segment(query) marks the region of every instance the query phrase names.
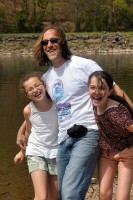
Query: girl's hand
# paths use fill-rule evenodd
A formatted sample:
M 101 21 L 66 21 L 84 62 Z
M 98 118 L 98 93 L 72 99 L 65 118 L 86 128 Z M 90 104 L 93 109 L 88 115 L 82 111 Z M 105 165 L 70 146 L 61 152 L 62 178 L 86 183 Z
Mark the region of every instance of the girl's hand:
M 21 149 L 25 150 L 27 145 L 27 140 L 25 135 L 18 135 L 17 138 L 16 143 Z
M 21 150 L 19 153 L 18 152 L 14 158 L 14 163 L 17 164 L 21 164 L 25 157 L 25 155 Z

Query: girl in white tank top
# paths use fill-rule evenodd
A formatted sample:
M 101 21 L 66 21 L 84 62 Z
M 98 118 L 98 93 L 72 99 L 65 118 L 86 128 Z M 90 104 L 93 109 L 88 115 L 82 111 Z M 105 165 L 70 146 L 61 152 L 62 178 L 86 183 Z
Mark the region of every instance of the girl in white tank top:
M 58 121 L 57 116 L 56 109 L 51 100 L 46 90 L 46 86 L 42 80 L 40 75 L 36 73 L 25 76 L 23 81 L 22 86 L 26 96 L 28 99 L 32 100 L 24 109 L 23 113 L 25 118 L 26 128 L 26 136 L 28 141 L 26 148 L 22 147 L 21 151 L 15 156 L 14 161 L 16 164 L 21 163 L 26 154 L 29 171 L 31 176 L 34 187 L 35 193 L 35 199 L 43 199 L 56 200 L 58 199 L 57 190 L 57 178 L 56 157 L 57 151 L 58 129 Z

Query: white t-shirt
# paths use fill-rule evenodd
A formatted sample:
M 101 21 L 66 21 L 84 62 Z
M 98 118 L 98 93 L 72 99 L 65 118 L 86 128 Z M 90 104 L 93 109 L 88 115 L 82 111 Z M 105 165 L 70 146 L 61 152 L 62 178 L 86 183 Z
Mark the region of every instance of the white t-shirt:
M 49 69 L 43 76 L 43 78 L 45 81 L 48 87 L 48 92 L 51 98 L 54 102 L 56 106 L 58 113 L 59 132 L 58 137 L 58 143 L 60 143 L 65 140 L 68 136 L 67 134 L 67 130 L 75 124 L 82 125 L 83 125 L 89 129 L 97 129 L 97 125 L 96 124 L 92 106 L 92 104 L 88 91 L 88 85 L 87 87 L 88 79 L 89 75 L 93 72 L 98 70 L 102 70 L 100 66 L 95 62 L 92 60 L 76 56 L 72 56 L 70 60 L 68 60 L 61 66 L 57 68 L 51 67 Z
M 30 104 L 31 111 L 30 120 L 32 126 L 31 129 L 31 133 L 29 137 L 27 146 L 26 151 L 26 157 L 27 155 L 36 156 L 41 156 L 47 158 L 55 158 L 57 153 L 58 139 L 58 121 L 57 112 L 55 107 L 54 104 L 52 106 L 50 110 L 46 112 L 39 112 L 32 101 Z

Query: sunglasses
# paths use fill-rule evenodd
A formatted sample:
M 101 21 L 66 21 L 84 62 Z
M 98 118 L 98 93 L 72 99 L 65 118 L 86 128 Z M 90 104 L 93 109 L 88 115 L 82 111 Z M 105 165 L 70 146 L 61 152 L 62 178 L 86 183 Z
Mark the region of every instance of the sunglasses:
M 58 42 L 58 38 L 52 38 L 48 40 L 46 39 L 41 42 L 43 46 L 49 45 L 48 44 L 49 41 L 53 44 Z

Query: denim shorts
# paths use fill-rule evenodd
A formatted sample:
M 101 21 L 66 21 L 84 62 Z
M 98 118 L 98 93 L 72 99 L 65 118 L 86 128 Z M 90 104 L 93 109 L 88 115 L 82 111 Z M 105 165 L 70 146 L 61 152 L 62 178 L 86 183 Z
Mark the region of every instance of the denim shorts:
M 33 172 L 34 171 L 42 170 L 46 171 L 51 175 L 57 175 L 57 169 L 56 162 L 56 158 L 50 159 L 44 157 L 34 156 L 27 156 L 27 166 L 28 164 L 29 173 Z

